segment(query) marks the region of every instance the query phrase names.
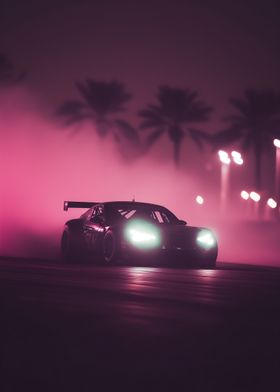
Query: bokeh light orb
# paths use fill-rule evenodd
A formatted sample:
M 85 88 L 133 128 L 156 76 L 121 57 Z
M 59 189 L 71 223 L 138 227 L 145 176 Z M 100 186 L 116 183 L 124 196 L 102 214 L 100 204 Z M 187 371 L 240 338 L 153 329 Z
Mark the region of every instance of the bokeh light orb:
M 204 198 L 202 196 L 198 195 L 197 194 L 196 199 L 197 204 L 201 205 L 204 204 Z

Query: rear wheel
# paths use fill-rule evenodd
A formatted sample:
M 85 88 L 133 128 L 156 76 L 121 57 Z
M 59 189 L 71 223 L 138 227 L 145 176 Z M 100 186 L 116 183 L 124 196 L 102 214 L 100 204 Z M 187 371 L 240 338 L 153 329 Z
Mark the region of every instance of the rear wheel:
M 108 231 L 105 235 L 103 239 L 102 248 L 102 256 L 101 254 L 102 262 L 103 264 L 108 265 L 114 264 L 118 259 L 119 257 L 119 253 L 118 244 L 116 236 L 112 231 Z

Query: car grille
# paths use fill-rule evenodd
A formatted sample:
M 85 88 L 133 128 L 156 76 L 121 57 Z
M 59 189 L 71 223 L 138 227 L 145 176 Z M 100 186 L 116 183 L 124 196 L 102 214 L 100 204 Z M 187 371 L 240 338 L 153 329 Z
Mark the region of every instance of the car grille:
M 169 249 L 183 249 L 187 250 L 187 249 L 191 250 L 191 249 L 195 248 L 195 244 L 194 237 L 191 233 L 183 232 L 185 233 L 179 232 L 181 233 L 172 233 L 170 236 L 166 235 L 164 238 L 163 244 L 164 248 Z

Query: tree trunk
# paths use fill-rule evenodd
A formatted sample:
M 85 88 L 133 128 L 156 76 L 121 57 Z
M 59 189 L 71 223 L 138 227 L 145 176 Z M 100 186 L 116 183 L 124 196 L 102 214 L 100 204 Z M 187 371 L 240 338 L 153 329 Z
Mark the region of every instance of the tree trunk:
M 180 157 L 181 145 L 181 141 L 175 141 L 173 142 L 174 144 L 174 161 L 176 166 L 179 166 L 180 162 Z
M 181 146 L 184 134 L 180 126 L 176 124 L 169 129 L 169 134 L 170 138 L 173 143 L 174 149 L 174 161 L 176 166 L 178 166 L 180 162 L 180 158 Z

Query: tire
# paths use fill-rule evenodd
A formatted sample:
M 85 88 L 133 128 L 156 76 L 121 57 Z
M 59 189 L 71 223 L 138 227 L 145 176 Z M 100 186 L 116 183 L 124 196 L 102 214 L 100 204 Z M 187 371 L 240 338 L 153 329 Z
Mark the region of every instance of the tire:
M 103 265 L 111 265 L 116 263 L 119 257 L 119 253 L 118 242 L 115 234 L 110 230 L 110 231 L 106 232 L 105 236 L 104 236 L 102 244 L 101 259 Z

